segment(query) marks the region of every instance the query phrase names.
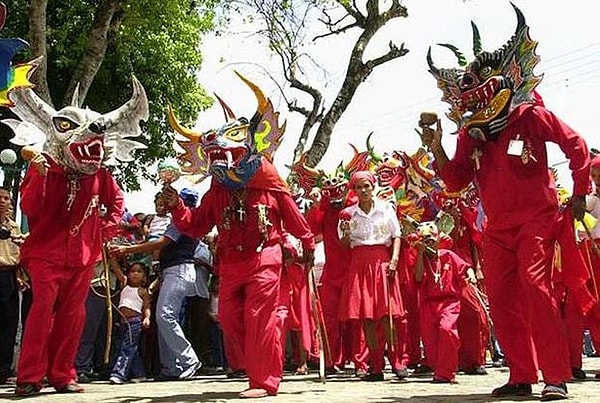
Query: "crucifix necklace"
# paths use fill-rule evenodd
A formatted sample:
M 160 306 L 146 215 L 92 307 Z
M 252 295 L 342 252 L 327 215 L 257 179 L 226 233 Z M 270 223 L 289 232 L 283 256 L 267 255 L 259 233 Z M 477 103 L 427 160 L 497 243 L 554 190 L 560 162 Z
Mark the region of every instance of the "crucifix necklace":
M 246 200 L 247 190 L 243 189 L 234 192 L 232 196 L 232 208 L 236 215 L 237 220 L 240 222 L 244 222 L 246 218 L 247 213 L 245 204 Z

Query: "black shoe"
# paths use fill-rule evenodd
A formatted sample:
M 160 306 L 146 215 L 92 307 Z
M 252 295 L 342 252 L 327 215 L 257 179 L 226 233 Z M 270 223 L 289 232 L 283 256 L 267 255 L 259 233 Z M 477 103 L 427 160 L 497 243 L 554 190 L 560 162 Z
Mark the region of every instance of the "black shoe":
M 413 372 L 413 374 L 428 374 L 433 372 L 431 367 L 430 367 L 426 365 L 422 365 L 420 364 Z
M 394 373 L 398 379 L 402 380 L 408 377 L 409 373 L 408 374 L 408 369 L 405 367 L 400 367 L 402 368 L 394 369 L 393 370 Z
M 361 378 L 362 381 L 374 382 L 375 381 L 383 381 L 384 379 L 384 374 L 382 373 L 370 373 Z
M 41 387 L 42 386 L 35 384 L 26 383 L 22 384 L 18 384 L 15 390 L 15 395 L 21 397 L 28 397 L 36 395 L 40 393 Z
M 586 372 L 584 371 L 580 368 L 572 368 L 572 376 L 573 378 L 578 380 L 582 380 L 586 379 Z
M 339 375 L 344 373 L 345 372 L 336 366 L 332 366 L 334 367 L 329 367 L 325 368 L 325 375 L 329 376 L 334 375 Z
M 55 388 L 58 393 L 65 393 L 63 394 L 70 393 L 80 393 L 84 392 L 84 388 L 82 387 L 77 383 L 73 381 L 69 383 L 60 387 Z
M 226 377 L 230 379 L 239 379 L 246 378 L 247 376 L 246 371 L 241 369 L 239 370 L 231 371 L 226 373 Z
M 496 397 L 515 396 L 528 396 L 532 394 L 532 389 L 531 384 L 522 383 L 514 384 L 508 383 L 500 387 L 496 388 L 492 392 L 492 396 Z
M 567 387 L 564 382 L 556 385 L 550 384 L 546 384 L 541 393 L 540 401 L 550 401 L 568 399 L 567 392 Z
M 475 366 L 464 371 L 465 374 L 468 375 L 486 375 L 488 374 L 487 371 L 484 366 Z
M 79 374 L 78 373 L 77 379 L 79 383 L 84 384 L 91 383 L 92 381 L 88 375 L 87 373 L 83 372 Z

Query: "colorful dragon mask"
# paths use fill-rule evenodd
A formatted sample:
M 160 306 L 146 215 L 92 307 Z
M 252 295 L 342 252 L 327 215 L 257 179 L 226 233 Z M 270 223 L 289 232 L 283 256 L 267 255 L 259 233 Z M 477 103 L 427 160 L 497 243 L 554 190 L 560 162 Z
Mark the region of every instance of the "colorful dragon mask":
M 12 59 L 16 53 L 28 46 L 27 42 L 21 39 L 10 38 L 4 39 L 0 39 L 0 106 L 14 106 L 8 97 L 9 92 L 15 88 L 32 86 L 27 77 L 29 73 L 34 67 L 32 63 L 15 66 L 12 63 Z M 4 3 L 0 2 L 0 30 L 3 28 L 6 16 L 6 7 Z
M 368 152 L 359 152 L 355 146 L 351 145 L 355 156 L 347 163 L 341 162 L 332 173 L 325 173 L 323 170 L 310 167 L 306 164 L 307 153 L 304 153 L 296 163 L 291 168 L 292 173 L 303 190 L 307 195 L 314 188 L 319 188 L 323 198 L 332 204 L 341 204 L 345 201 L 348 191 L 348 182 L 353 173 L 359 171 L 368 170 Z
M 142 132 L 140 121 L 149 119 L 148 103 L 144 89 L 137 79 L 132 77 L 133 95 L 129 101 L 114 111 L 102 114 L 80 107 L 78 90 L 75 91 L 71 105 L 63 108 L 58 111 L 37 96 L 31 88 L 21 88 L 11 91 L 10 96 L 15 105 L 12 110 L 21 120 L 3 120 L 15 133 L 15 137 L 10 140 L 12 143 L 23 146 L 28 145 L 36 145 L 59 164 L 65 167 L 68 172 L 87 174 L 93 174 L 103 165 L 107 166 L 114 165 L 119 161 L 128 162 L 134 159 L 133 150 L 147 148 L 143 144 L 128 138 L 139 136 Z
M 459 128 L 465 128 L 471 136 L 483 141 L 495 138 L 506 125 L 509 114 L 518 104 L 533 101 L 533 91 L 541 80 L 543 76 L 536 76 L 533 71 L 540 59 L 535 52 L 537 43 L 529 38 L 529 28 L 522 13 L 516 6 L 512 4 L 517 16 L 517 26 L 514 35 L 503 47 L 493 52 L 482 51 L 478 27 L 472 21 L 474 61 L 466 66 L 466 59 L 455 46 L 448 44 L 439 44 L 454 52 L 457 57 L 460 68 L 439 69 L 433 63 L 430 47 L 427 57 L 430 73 L 437 79 L 438 87 L 443 91 L 442 101 L 450 103 L 450 112 L 446 115 L 457 124 Z
M 275 112 L 272 103 L 255 84 L 236 72 L 238 76 L 254 93 L 258 102 L 258 107 L 253 117 L 249 120 L 243 117 L 237 118 L 227 104 L 217 96 L 225 115 L 226 123 L 218 129 L 209 130 L 203 133 L 194 132 L 180 124 L 170 106 L 168 108 L 168 117 L 171 127 L 186 139 L 176 141 L 186 151 L 179 158 L 183 173 L 195 176 L 198 182 L 210 175 L 230 189 L 238 189 L 244 187 L 261 165 L 262 157 L 272 160 L 273 156 L 281 141 L 286 125 L 279 126 L 279 112 Z

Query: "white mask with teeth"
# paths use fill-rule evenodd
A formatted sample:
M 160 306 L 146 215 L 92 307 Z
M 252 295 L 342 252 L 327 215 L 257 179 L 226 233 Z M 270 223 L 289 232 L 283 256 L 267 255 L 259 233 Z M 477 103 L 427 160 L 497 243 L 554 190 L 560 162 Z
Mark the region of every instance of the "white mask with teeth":
M 118 109 L 102 115 L 87 108 L 81 108 L 78 101 L 78 91 L 75 92 L 72 104 L 58 111 L 38 97 L 30 88 L 16 89 L 11 92 L 10 97 L 15 104 L 12 110 L 22 121 L 8 119 L 3 121 L 13 129 L 15 136 L 11 142 L 20 146 L 41 144 L 42 150 L 70 172 L 93 174 L 103 165 L 114 165 L 119 161 L 133 161 L 132 152 L 136 149 L 144 149 L 145 145 L 127 138 L 139 136 L 142 132 L 139 122 L 148 119 L 148 103 L 143 86 L 133 77 L 133 97 Z

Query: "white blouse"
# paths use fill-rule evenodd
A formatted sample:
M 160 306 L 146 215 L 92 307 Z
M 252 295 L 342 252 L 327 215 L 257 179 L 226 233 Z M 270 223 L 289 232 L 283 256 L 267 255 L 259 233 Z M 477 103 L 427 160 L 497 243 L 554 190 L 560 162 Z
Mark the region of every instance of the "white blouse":
M 598 194 L 594 192 L 594 193 L 586 196 L 587 206 L 587 210 L 591 215 L 600 220 L 600 198 Z M 594 239 L 600 238 L 600 221 L 594 227 L 590 229 L 591 234 Z
M 401 235 L 401 228 L 394 208 L 391 203 L 378 200 L 374 200 L 373 208 L 367 213 L 360 209 L 358 203 L 345 209 L 349 213 L 350 227 L 350 247 L 362 246 L 381 245 L 391 246 L 393 238 L 399 238 Z M 341 219 L 338 223 L 338 235 L 340 239 L 344 236 L 341 227 Z

